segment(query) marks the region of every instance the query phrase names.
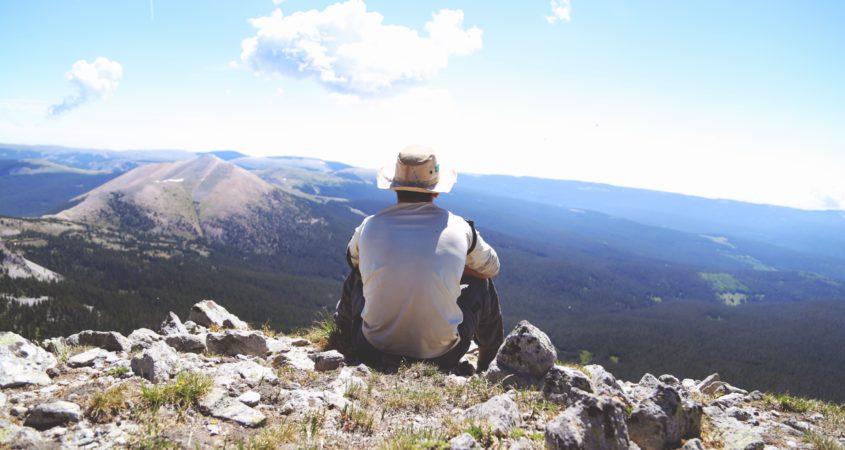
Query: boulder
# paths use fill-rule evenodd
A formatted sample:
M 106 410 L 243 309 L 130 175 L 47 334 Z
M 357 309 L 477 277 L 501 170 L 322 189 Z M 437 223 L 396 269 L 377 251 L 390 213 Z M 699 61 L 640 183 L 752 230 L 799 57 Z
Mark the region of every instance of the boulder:
M 625 421 L 625 412 L 624 405 L 619 401 L 613 398 L 588 395 L 574 406 L 567 409 L 551 422 L 546 425 L 545 432 L 545 444 L 547 449 L 588 450 L 626 450 L 632 447 Z
M 461 434 L 452 438 L 449 442 L 449 450 L 471 450 L 481 448 L 473 437 L 473 436 L 465 432 Z
M 189 331 L 179 318 L 175 313 L 171 311 L 167 316 L 160 326 L 160 333 L 165 336 L 181 334 L 187 334 Z
M 545 398 L 553 402 L 569 406 L 584 398 L 589 393 L 593 391 L 591 384 L 587 376 L 579 370 L 564 366 L 554 365 L 546 374 L 543 380 L 543 393 Z
M 46 371 L 56 366 L 57 362 L 56 357 L 22 337 L 14 333 L 8 332 L 0 332 L 0 388 L 6 388 L 33 385 L 47 385 L 51 383 L 51 379 Z
M 741 394 L 737 393 L 730 394 L 724 395 L 709 402 L 707 406 L 714 406 L 718 407 L 722 409 L 726 409 L 731 407 L 736 406 L 744 402 L 745 396 Z
M 86 330 L 69 336 L 65 342 L 70 345 L 83 345 L 96 347 L 111 351 L 120 352 L 129 352 L 132 347 L 132 343 L 126 337 L 119 333 L 112 331 L 107 332 L 99 331 Z
M 337 369 L 344 363 L 344 355 L 336 350 L 331 350 L 314 354 L 312 358 L 314 362 L 314 369 L 317 371 L 328 371 Z
M 244 330 L 248 330 L 248 325 L 236 316 L 228 312 L 224 307 L 219 305 L 212 300 L 203 300 L 192 306 L 188 319 L 199 325 L 206 327 L 216 326 L 222 328 L 230 328 Z
M 153 342 L 162 340 L 162 336 L 152 330 L 145 328 L 141 328 L 135 330 L 127 336 L 131 344 L 131 351 L 139 351 L 150 347 Z
M 26 427 L 22 427 L 14 423 L 0 419 L 0 448 L 19 449 L 38 449 L 48 447 L 39 433 L 31 428 Z
M 521 321 L 505 338 L 504 342 L 500 348 L 496 357 L 497 366 L 501 369 L 506 369 L 518 374 L 530 375 L 538 378 L 543 376 L 553 366 L 557 359 L 556 351 L 547 335 L 527 321 Z
M 644 450 L 657 450 L 673 446 L 677 447 L 682 439 L 700 437 L 702 413 L 702 408 L 699 404 L 683 399 L 677 389 L 660 383 L 654 390 L 651 395 L 636 406 L 628 419 L 627 424 L 631 439 L 639 445 Z
M 93 366 L 97 360 L 105 360 L 114 356 L 114 354 L 101 348 L 93 348 L 70 357 L 67 362 L 67 365 L 72 368 L 87 367 Z
M 715 395 L 720 388 L 721 388 L 723 384 L 720 380 L 719 373 L 714 373 L 709 376 L 695 387 L 702 393 L 708 395 Z
M 588 374 L 595 393 L 602 396 L 607 396 L 615 398 L 627 405 L 632 404 L 618 380 L 609 372 L 604 369 L 601 365 L 588 365 L 583 368 Z
M 724 449 L 737 450 L 763 450 L 767 444 L 764 435 L 770 435 L 774 431 L 762 426 L 751 426 L 747 423 L 742 422 L 733 417 L 731 417 L 723 410 L 714 406 L 709 406 L 704 408 L 704 412 L 708 420 L 708 435 L 710 439 L 722 442 Z M 780 434 L 780 431 L 775 432 Z
M 165 342 L 177 351 L 185 353 L 204 353 L 207 349 L 206 338 L 206 334 L 185 334 L 170 334 L 165 337 Z
M 470 420 L 475 420 L 486 421 L 491 427 L 494 434 L 498 436 L 507 436 L 513 428 L 517 427 L 521 422 L 521 417 L 517 405 L 511 397 L 505 394 L 502 394 L 491 398 L 485 402 L 471 407 L 464 412 L 464 418 Z
M 79 422 L 81 415 L 81 409 L 79 405 L 70 402 L 55 400 L 38 405 L 30 411 L 23 425 L 40 430 L 44 430 L 74 422 Z
M 268 348 L 266 339 L 261 333 L 254 331 L 229 330 L 219 333 L 208 333 L 206 340 L 207 349 L 210 353 L 230 356 L 243 355 L 265 356 L 268 352 Z
M 258 427 L 264 424 L 266 417 L 260 412 L 248 406 L 234 398 L 228 396 L 226 390 L 216 385 L 211 391 L 198 402 L 199 409 L 202 413 L 217 418 L 234 422 L 243 426 L 250 427 Z
M 130 365 L 133 373 L 155 383 L 166 381 L 178 372 L 179 360 L 179 355 L 168 345 L 164 342 L 158 341 L 152 344 L 150 348 L 146 349 L 140 354 L 132 358 Z

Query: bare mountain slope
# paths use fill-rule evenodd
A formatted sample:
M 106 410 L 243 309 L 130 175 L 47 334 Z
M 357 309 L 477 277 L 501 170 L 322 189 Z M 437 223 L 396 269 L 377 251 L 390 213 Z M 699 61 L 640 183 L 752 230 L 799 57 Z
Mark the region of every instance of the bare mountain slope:
M 145 165 L 132 170 L 75 199 L 78 204 L 57 214 L 57 218 L 113 227 L 193 238 L 201 237 L 221 243 L 251 245 L 251 250 L 261 253 L 276 251 L 272 230 L 288 230 L 299 221 L 306 221 L 292 199 L 250 172 L 210 155 L 186 161 Z

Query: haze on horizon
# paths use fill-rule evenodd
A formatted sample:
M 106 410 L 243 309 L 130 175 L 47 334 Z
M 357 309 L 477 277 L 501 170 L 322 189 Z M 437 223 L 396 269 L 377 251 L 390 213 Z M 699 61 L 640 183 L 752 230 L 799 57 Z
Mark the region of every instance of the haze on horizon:
M 845 28 L 845 3 L 817 0 L 788 8 L 757 0 L 744 2 L 716 1 L 540 0 L 520 3 L 446 2 L 255 0 L 237 2 L 163 1 L 58 3 L 37 1 L 1 3 L 0 82 L 0 142 L 117 149 L 176 148 L 196 151 L 231 149 L 258 156 L 299 155 L 339 161 L 374 168 L 390 161 L 398 150 L 411 142 L 432 145 L 461 172 L 521 175 L 578 180 L 812 209 L 845 209 Z

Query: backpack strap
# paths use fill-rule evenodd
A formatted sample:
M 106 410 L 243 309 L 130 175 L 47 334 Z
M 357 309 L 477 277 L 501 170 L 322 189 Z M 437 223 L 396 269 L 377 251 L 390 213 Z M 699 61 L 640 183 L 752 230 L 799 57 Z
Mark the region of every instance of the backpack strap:
M 472 241 L 467 252 L 467 256 L 468 255 L 475 249 L 477 242 L 477 233 L 475 228 L 474 221 L 465 219 L 467 223 L 470 227 L 472 231 Z

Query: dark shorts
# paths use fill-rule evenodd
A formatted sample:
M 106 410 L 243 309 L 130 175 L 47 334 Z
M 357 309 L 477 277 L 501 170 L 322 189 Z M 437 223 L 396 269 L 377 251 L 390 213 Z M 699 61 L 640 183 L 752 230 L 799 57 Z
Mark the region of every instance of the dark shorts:
M 361 314 L 365 303 L 360 275 L 357 270 L 353 270 L 345 281 L 341 298 L 337 305 L 335 318 L 340 334 L 340 344 L 347 357 L 356 358 L 373 367 L 384 369 L 396 368 L 404 362 L 426 361 L 448 371 L 455 367 L 468 350 L 472 340 L 479 346 L 479 355 L 494 354 L 503 341 L 503 326 L 498 297 L 493 281 L 481 279 L 465 275 L 460 282 L 467 286 L 456 301 L 463 314 L 463 321 L 458 327 L 459 343 L 445 354 L 435 358 L 423 360 L 385 353 L 372 346 L 363 335 Z

